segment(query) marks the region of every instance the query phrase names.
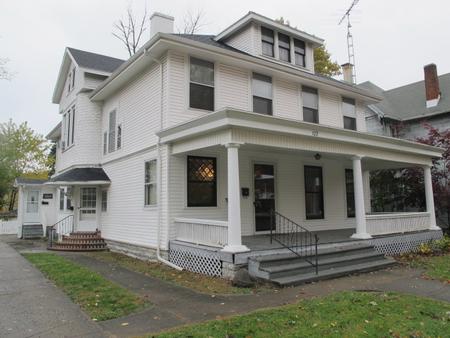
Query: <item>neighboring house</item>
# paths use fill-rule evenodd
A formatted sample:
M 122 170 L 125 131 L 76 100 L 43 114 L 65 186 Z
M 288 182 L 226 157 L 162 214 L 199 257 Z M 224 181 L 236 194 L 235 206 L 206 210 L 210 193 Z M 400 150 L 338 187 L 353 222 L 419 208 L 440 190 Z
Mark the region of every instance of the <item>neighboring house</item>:
M 301 256 L 314 249 L 314 235 L 319 234 L 319 244 L 360 240 L 374 241 L 373 235 L 413 232 L 390 239 L 386 247 L 410 248 L 424 240 L 441 236 L 432 213 L 370 215 L 368 176 L 370 170 L 401 167 L 405 164 L 424 167 L 428 210 L 434 210 L 430 169 L 432 158 L 441 156 L 441 149 L 420 144 L 366 133 L 365 108 L 383 99 L 376 93 L 314 73 L 313 49 L 323 43 L 322 39 L 251 12 L 217 35 L 195 35 L 173 34 L 173 18 L 157 13 L 151 17 L 151 39 L 127 61 L 67 48 L 64 55 L 53 98 L 54 103 L 59 104 L 62 121 L 47 137 L 57 143 L 56 172 L 45 185 L 53 187 L 56 203 L 53 217 L 57 220 L 73 217 L 72 231 L 100 230 L 110 249 L 145 258 L 158 256 L 190 270 L 229 277 L 251 257 L 276 252 L 265 249 L 292 250 Z M 358 262 L 345 258 L 354 266 L 345 271 L 374 267 L 384 265 L 364 251 Z M 64 232 L 58 222 L 54 227 L 57 232 Z M 259 270 L 254 266 L 249 269 L 256 276 Z M 272 228 L 274 243 L 267 236 Z
M 443 130 L 450 128 L 450 73 L 438 76 L 435 64 L 430 64 L 424 67 L 424 80 L 389 90 L 384 90 L 369 81 L 359 84 L 358 87 L 369 90 L 382 97 L 381 101 L 375 104 L 368 105 L 366 112 L 366 121 L 367 131 L 382 135 L 397 137 L 405 139 L 414 140 L 427 135 L 427 131 L 423 126 L 424 122 L 431 124 L 433 127 Z

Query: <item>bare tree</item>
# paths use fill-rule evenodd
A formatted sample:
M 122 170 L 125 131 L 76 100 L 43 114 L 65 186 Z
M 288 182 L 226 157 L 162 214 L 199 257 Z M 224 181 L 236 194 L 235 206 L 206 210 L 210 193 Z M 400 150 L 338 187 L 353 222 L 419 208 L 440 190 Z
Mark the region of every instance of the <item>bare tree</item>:
M 115 37 L 119 39 L 125 46 L 130 56 L 134 55 L 139 48 L 142 35 L 147 29 L 148 15 L 146 7 L 143 15 L 140 19 L 133 14 L 131 7 L 129 7 L 125 19 L 121 19 L 117 22 L 113 24 L 116 31 L 112 33 Z
M 0 58 L 0 80 L 10 80 L 12 77 L 12 73 L 9 71 L 8 70 L 5 65 L 9 62 L 9 60 L 5 58 Z
M 196 33 L 202 28 L 205 26 L 204 19 L 204 13 L 201 9 L 194 14 L 192 12 L 188 11 L 185 15 L 183 21 L 184 26 L 182 30 L 179 29 L 179 31 L 185 34 L 191 34 L 191 35 Z

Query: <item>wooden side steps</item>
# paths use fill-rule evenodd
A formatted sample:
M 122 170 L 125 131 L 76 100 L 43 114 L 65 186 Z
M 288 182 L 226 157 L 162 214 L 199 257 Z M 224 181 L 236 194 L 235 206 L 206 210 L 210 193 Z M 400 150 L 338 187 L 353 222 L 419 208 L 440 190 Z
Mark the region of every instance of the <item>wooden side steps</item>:
M 64 251 L 102 251 L 107 250 L 106 243 L 102 237 L 100 231 L 96 231 L 92 232 L 74 232 L 69 235 L 62 236 L 62 240 L 58 242 L 54 242 L 52 246 L 48 248 L 49 250 Z

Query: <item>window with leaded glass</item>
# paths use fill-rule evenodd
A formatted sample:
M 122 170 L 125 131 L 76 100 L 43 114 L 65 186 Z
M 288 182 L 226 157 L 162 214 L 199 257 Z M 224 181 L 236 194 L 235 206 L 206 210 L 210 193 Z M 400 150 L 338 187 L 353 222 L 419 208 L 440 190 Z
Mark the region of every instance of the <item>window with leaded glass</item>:
M 196 58 L 190 58 L 190 107 L 193 108 L 214 111 L 214 63 Z
M 156 205 L 157 203 L 157 160 L 152 160 L 145 162 L 145 205 Z
M 273 57 L 274 55 L 274 31 L 270 29 L 263 27 L 261 27 L 262 45 L 262 54 L 268 56 Z
M 188 156 L 187 161 L 187 205 L 190 207 L 210 207 L 217 206 L 217 179 L 216 158 L 208 157 Z
M 253 112 L 269 115 L 273 115 L 272 100 L 272 81 L 271 77 L 265 75 L 254 73 L 252 82 L 253 98 Z
M 347 215 L 347 217 L 355 217 L 355 206 L 354 191 L 353 170 L 351 169 L 345 169 L 345 175 L 346 193 Z
M 324 219 L 323 187 L 322 168 L 315 166 L 304 166 L 305 192 L 305 201 L 306 219 Z
M 290 51 L 290 37 L 284 34 L 280 33 L 278 33 L 278 39 L 279 55 L 279 59 L 283 61 L 290 62 L 291 58 Z
M 307 122 L 315 123 L 319 123 L 318 102 L 318 93 L 317 89 L 309 87 L 303 86 L 302 89 L 303 112 L 303 120 Z
M 295 60 L 295 64 L 300 66 L 305 67 L 306 65 L 305 54 L 306 56 L 305 47 L 305 42 L 300 40 L 294 39 L 294 48 Z

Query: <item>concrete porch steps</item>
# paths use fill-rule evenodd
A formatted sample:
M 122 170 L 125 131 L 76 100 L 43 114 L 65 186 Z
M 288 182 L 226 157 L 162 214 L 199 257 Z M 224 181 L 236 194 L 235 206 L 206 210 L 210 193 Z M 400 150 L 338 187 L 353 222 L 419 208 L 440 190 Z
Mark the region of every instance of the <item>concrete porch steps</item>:
M 62 236 L 61 241 L 53 243 L 51 247 L 47 248 L 50 250 L 63 251 L 102 251 L 107 250 L 106 243 L 102 237 L 100 231 L 96 231 L 94 232 L 75 232 L 68 235 Z
M 358 244 L 359 245 L 348 245 L 318 250 L 318 259 L 319 273 L 315 274 L 315 267 L 304 259 L 299 257 L 292 253 L 288 254 L 269 255 L 250 258 L 248 262 L 249 273 L 252 277 L 272 282 L 281 286 L 289 286 L 347 275 L 353 273 L 370 271 L 387 267 L 396 263 L 394 260 L 379 253 L 371 246 Z
M 32 239 L 41 238 L 44 236 L 42 224 L 36 224 L 23 224 L 22 227 L 22 238 L 25 239 Z

